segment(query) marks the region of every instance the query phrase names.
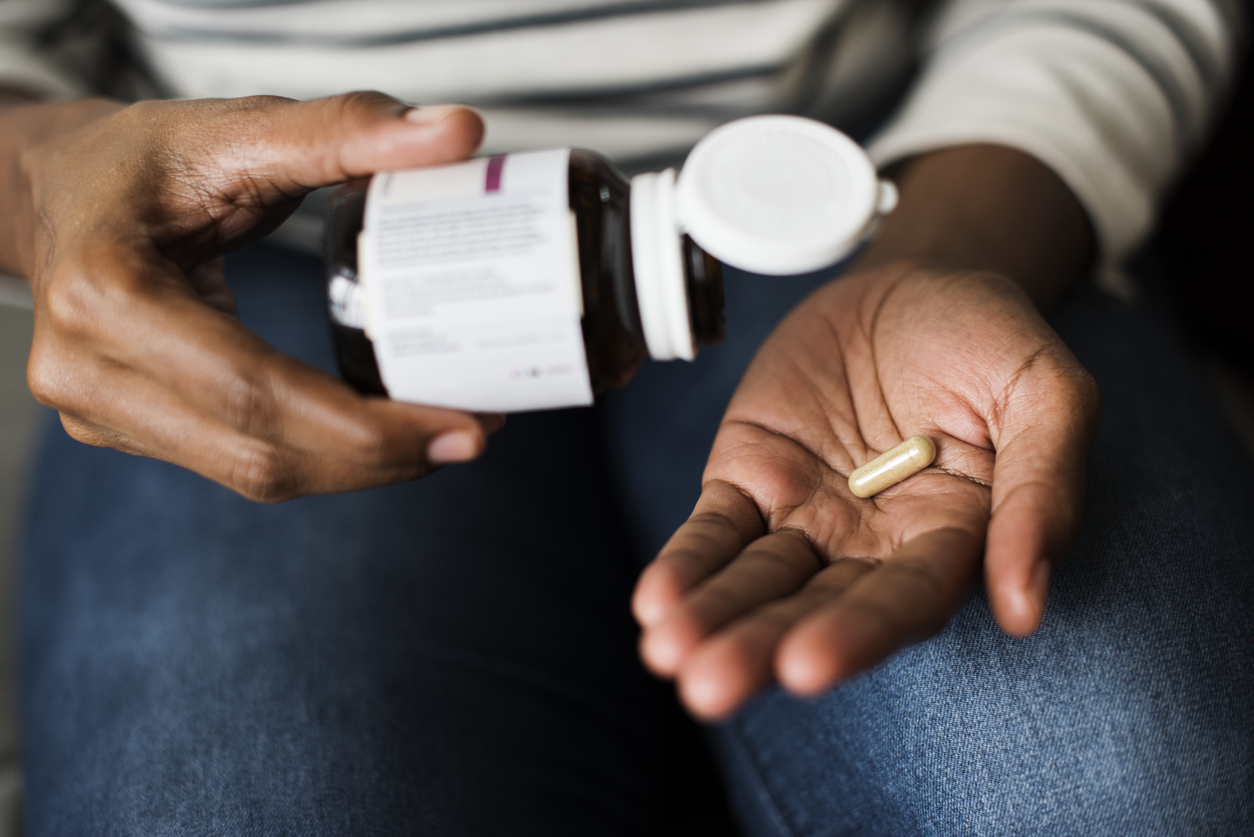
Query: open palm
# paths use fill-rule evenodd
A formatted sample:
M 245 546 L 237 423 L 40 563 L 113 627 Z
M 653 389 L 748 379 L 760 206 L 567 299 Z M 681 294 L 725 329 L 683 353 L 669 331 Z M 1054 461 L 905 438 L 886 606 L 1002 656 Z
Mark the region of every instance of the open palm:
M 798 694 L 812 694 L 941 629 L 968 595 L 983 557 L 993 610 L 1004 629 L 1020 635 L 1034 630 L 1042 614 L 1050 564 L 1064 553 L 1077 529 L 1082 502 L 1085 458 L 1097 425 L 1098 401 L 1093 381 L 1014 284 L 997 275 L 948 272 L 911 264 L 858 273 L 830 284 L 802 303 L 763 345 L 728 407 L 709 459 L 699 505 L 640 579 L 635 599 L 644 659 L 657 673 L 678 678 L 683 699 L 699 715 L 716 718 L 732 711 L 757 690 L 776 681 Z M 915 434 L 927 435 L 938 447 L 934 466 L 870 499 L 858 499 L 847 487 L 849 473 L 875 456 Z

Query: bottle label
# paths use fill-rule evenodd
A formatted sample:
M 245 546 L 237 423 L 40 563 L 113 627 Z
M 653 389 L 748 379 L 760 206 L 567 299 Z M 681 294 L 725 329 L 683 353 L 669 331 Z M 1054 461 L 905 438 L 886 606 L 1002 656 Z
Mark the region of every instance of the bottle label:
M 393 399 L 481 412 L 507 412 L 589 405 L 593 397 L 581 326 L 582 296 L 574 220 L 568 197 L 569 149 L 483 158 L 452 166 L 379 174 L 371 182 L 359 254 L 367 304 L 367 331 L 373 342 L 382 379 Z

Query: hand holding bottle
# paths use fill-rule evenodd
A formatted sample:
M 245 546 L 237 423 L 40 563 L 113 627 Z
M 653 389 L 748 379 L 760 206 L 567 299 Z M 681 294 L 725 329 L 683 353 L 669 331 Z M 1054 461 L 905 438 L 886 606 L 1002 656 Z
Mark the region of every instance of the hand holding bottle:
M 336 379 L 275 351 L 239 323 L 222 271 L 222 253 L 274 230 L 314 188 L 383 169 L 415 167 L 461 160 L 476 151 L 484 130 L 478 115 L 464 108 L 412 108 L 382 94 L 360 93 L 307 102 L 271 98 L 141 103 L 129 106 L 103 100 L 50 104 L 10 102 L 0 113 L 0 196 L 6 209 L 6 229 L 0 233 L 0 269 L 29 277 L 35 304 L 35 332 L 28 377 L 36 398 L 59 411 L 67 431 L 81 441 L 166 460 L 199 472 L 255 500 L 272 501 L 305 494 L 349 490 L 412 479 L 445 462 L 475 458 L 501 420 L 362 397 Z

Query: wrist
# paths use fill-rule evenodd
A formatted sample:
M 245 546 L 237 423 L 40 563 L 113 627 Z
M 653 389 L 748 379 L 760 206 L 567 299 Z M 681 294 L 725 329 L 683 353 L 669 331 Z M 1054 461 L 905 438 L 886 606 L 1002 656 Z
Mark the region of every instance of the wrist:
M 86 99 L 67 102 L 43 102 L 18 91 L 0 89 L 0 204 L 6 223 L 0 226 L 0 272 L 29 278 L 34 262 L 39 206 L 32 177 L 37 150 L 58 136 L 103 117 L 124 106 L 108 99 Z
M 872 268 L 896 262 L 914 262 L 942 269 L 988 271 L 1003 274 L 1019 284 L 1038 307 L 1046 310 L 1092 263 L 1096 240 L 1087 214 L 1073 193 L 1053 171 L 1033 157 L 1011 148 L 988 145 L 970 145 L 941 150 L 905 161 L 894 173 L 902 199 L 896 211 L 885 219 L 879 233 L 857 261 L 860 268 Z

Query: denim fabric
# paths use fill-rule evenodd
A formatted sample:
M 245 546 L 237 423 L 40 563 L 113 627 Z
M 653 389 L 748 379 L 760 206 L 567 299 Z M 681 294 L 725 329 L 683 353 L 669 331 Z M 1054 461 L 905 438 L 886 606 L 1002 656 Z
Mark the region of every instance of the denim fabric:
M 258 507 L 173 466 L 78 445 L 50 427 L 34 481 L 22 579 L 21 670 L 30 835 L 602 835 L 650 833 L 659 755 L 658 688 L 637 663 L 627 598 L 639 566 L 689 512 L 721 409 L 757 345 L 781 315 L 821 280 L 732 276 L 728 279 L 728 343 L 687 364 L 654 365 L 599 408 L 512 417 L 482 461 L 389 489 Z M 1105 421 L 1092 461 L 1090 500 L 1083 539 L 1058 578 L 1043 631 L 1024 641 L 1003 637 L 978 594 L 944 633 L 812 703 L 769 692 L 712 735 L 741 824 L 750 835 L 1238 833 L 1252 821 L 1251 618 L 1251 469 L 1217 423 L 1154 305 L 1125 306 L 1083 293 L 1065 304 L 1055 322 L 1103 386 Z M 282 350 L 330 367 L 316 262 L 262 245 L 227 262 L 245 320 Z
M 1144 291 L 1137 303 L 1121 303 L 1087 289 L 1076 292 L 1051 321 L 1101 385 L 1104 420 L 1092 453 L 1083 533 L 1068 562 L 1056 572 L 1043 628 L 1027 640 L 1012 639 L 997 629 L 981 591 L 937 638 L 902 652 L 875 670 L 810 703 L 776 691 L 761 697 L 713 734 L 739 819 L 751 835 L 1254 834 L 1254 467 L 1217 417 L 1172 329 L 1151 259 L 1141 269 Z M 696 407 L 748 360 L 750 348 L 737 344 L 707 357 L 707 375 L 683 388 L 683 367 L 653 367 L 625 393 L 610 420 L 619 443 L 614 464 L 645 551 L 657 550 L 683 517 L 697 493 L 688 474 L 697 474 L 718 418 Z M 729 333 L 759 342 L 777 315 L 770 281 L 748 277 L 731 298 Z M 661 410 L 675 392 L 681 400 L 670 416 Z

